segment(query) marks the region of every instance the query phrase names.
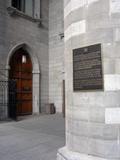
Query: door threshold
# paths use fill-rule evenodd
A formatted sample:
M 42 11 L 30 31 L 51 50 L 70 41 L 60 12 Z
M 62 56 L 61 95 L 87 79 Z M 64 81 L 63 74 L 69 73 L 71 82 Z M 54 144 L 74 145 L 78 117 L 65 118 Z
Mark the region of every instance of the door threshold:
M 20 115 L 22 116 L 17 116 L 17 121 L 19 121 L 23 120 L 30 119 L 36 116 L 34 115 Z

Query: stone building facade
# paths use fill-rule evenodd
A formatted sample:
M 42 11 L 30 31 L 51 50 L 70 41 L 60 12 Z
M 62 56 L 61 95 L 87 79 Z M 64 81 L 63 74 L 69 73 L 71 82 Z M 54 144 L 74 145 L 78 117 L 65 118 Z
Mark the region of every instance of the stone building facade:
M 66 83 L 66 146 L 58 151 L 58 160 L 116 160 L 120 159 L 120 134 L 119 130 L 120 118 L 120 69 L 120 22 L 120 0 L 64 0 L 64 15 L 65 49 L 65 69 L 66 73 L 65 77 Z M 79 48 L 90 46 L 96 44 L 101 44 L 102 69 L 103 73 L 103 88 L 100 90 L 73 91 L 73 50 Z
M 29 55 L 32 62 L 32 113 L 34 114 L 45 113 L 46 109 L 46 104 L 54 103 L 57 112 L 62 112 L 62 95 L 63 67 L 63 40 L 60 35 L 63 33 L 63 1 L 43 0 L 39 0 L 29 1 L 34 4 L 32 4 L 33 14 L 31 15 L 31 6 L 26 4 L 26 1 L 17 1 L 7 0 L 1 0 L 0 3 L 0 63 L 0 73 L 1 71 L 0 78 L 2 80 L 9 80 L 10 65 L 10 61 L 17 50 L 22 49 L 26 51 Z M 1 116 L 4 114 L 4 117 L 8 117 L 8 110 L 7 106 L 5 110 L 4 108 L 4 113 L 0 112 Z M 23 2 L 27 5 L 22 7 L 21 6 Z M 13 5 L 18 5 L 18 8 L 14 7 Z M 2 105 L 1 110 L 2 112 Z
M 63 0 L 50 0 L 49 3 L 49 101 L 50 103 L 54 102 L 55 106 L 56 106 L 57 112 L 62 112 L 63 96 L 63 89 L 64 71 L 64 39 L 63 35 L 64 31 L 63 10 Z
M 22 49 L 23 50 L 28 53 L 32 63 L 32 114 L 37 114 L 45 112 L 46 108 L 46 104 L 54 103 L 57 112 L 62 112 L 63 94 L 63 81 L 65 78 L 66 90 L 66 146 L 58 151 L 57 160 L 116 160 L 120 159 L 120 133 L 119 128 L 120 118 L 119 120 L 120 103 L 119 99 L 120 93 L 120 52 L 119 54 L 120 46 L 120 4 L 119 0 L 63 0 L 50 0 L 36 0 L 30 2 L 33 3 L 34 1 L 32 17 L 25 6 L 19 9 L 23 10 L 21 11 L 12 6 L 12 0 L 1 0 L 0 3 L 0 80 L 9 80 L 10 64 L 13 55 Z M 73 91 L 73 49 L 89 46 L 101 43 L 101 48 L 103 88 L 101 90 L 85 91 Z M 4 108 L 4 114 L 0 104 L 0 116 L 8 117 L 8 107 Z M 109 119 L 108 110 L 110 114 L 111 108 L 115 113 L 116 111 L 117 119 L 114 123 L 114 116 Z M 30 9 L 30 5 L 26 7 Z M 25 3 L 25 0 L 20 1 Z M 65 36 L 63 39 L 63 32 Z M 19 8 L 21 6 L 17 4 Z

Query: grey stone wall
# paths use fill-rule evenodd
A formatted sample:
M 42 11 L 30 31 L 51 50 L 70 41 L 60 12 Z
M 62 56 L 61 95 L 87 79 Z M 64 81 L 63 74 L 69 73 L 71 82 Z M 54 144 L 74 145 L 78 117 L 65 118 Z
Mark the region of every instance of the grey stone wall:
M 63 90 L 62 92 L 63 87 L 62 85 L 64 77 L 64 38 L 62 38 L 61 39 L 60 34 L 64 32 L 63 15 L 63 0 L 50 0 L 49 3 L 49 101 L 50 103 L 54 103 L 56 108 L 57 112 L 61 112 L 62 110 L 62 100 L 63 94 L 62 96 Z
M 6 25 L 5 12 L 4 8 L 6 7 L 6 2 L 4 1 L 0 1 L 0 60 L 1 58 L 0 65 L 0 71 L 1 75 L 0 73 L 0 79 L 3 79 L 5 69 L 4 71 L 5 67 L 4 69 L 4 63 L 5 59 L 4 61 L 5 57 L 5 46 L 4 48 L 5 44 L 6 28 Z
M 92 160 L 109 160 L 113 159 L 116 160 L 120 159 L 120 147 L 119 138 L 120 134 L 118 129 L 120 125 L 105 124 L 105 113 L 107 108 L 120 108 L 120 74 L 119 70 L 120 60 L 120 55 L 119 51 L 120 45 L 119 33 L 120 21 L 119 22 L 120 14 L 120 10 L 116 8 L 111 8 L 111 0 L 89 0 L 85 1 L 79 0 L 64 0 L 64 4 L 65 38 L 65 57 L 66 79 L 66 107 L 67 105 L 66 114 L 66 147 L 58 151 L 58 160 L 66 159 L 73 160 Z M 104 89 L 103 91 L 75 92 L 73 90 L 73 49 L 98 43 L 102 43 L 102 57 L 103 69 Z M 116 1 L 118 2 L 116 6 L 120 6 L 120 2 Z
M 40 85 L 36 86 L 37 88 L 40 87 L 40 96 L 39 98 L 40 102 L 39 106 L 42 112 L 46 111 L 45 110 L 45 104 L 48 103 L 49 90 L 49 86 L 48 82 L 49 78 L 48 69 L 49 68 L 48 63 L 49 65 L 48 59 L 49 61 L 48 54 L 48 0 L 42 0 L 41 3 L 41 14 L 43 21 L 42 20 L 42 24 L 39 28 L 39 23 L 25 18 L 23 16 L 19 16 L 17 15 L 11 16 L 8 14 L 7 7 L 10 7 L 10 1 L 8 0 L 1 0 L 0 3 L 0 67 L 2 66 L 3 69 L 6 69 L 7 65 L 9 54 L 14 47 L 20 44 L 24 43 L 28 45 L 31 51 L 31 55 L 35 56 L 39 63 L 40 69 L 40 81 L 35 81 L 39 84 L 40 82 Z M 39 18 L 40 15 L 39 8 L 40 7 L 39 0 L 35 0 L 36 5 L 35 12 L 35 18 Z M 33 101 L 35 101 L 34 96 L 33 94 Z M 3 73 L 7 74 L 6 72 Z M 36 72 L 38 71 L 33 71 Z

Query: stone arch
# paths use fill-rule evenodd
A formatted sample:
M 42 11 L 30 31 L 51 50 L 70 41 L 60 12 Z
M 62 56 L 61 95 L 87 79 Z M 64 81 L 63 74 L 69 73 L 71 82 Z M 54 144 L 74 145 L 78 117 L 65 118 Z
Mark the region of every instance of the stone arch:
M 33 78 L 32 93 L 33 105 L 32 103 L 33 107 L 33 114 L 39 114 L 40 112 L 40 66 L 37 56 L 29 45 L 25 43 L 21 43 L 19 44 L 14 46 L 10 51 L 7 58 L 6 69 L 8 73 L 7 74 L 9 73 L 10 65 L 9 67 L 10 60 L 14 53 L 21 48 L 27 51 L 31 59 L 33 68 L 32 71 Z
M 26 50 L 29 54 L 32 61 L 33 68 L 33 72 L 41 73 L 40 72 L 40 67 L 37 56 L 36 57 L 35 52 L 34 54 L 31 48 L 30 48 L 28 44 L 24 43 L 20 43 L 20 44 L 14 46 L 10 51 L 7 58 L 7 63 L 6 68 L 10 69 L 9 68 L 9 63 L 10 59 L 15 52 L 19 49 L 22 48 Z

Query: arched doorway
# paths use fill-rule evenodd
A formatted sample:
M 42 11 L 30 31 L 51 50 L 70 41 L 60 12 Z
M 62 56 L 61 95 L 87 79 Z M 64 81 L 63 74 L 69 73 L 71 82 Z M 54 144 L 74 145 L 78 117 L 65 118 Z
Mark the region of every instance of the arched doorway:
M 17 116 L 25 115 L 29 115 L 32 114 L 32 64 L 31 59 L 27 51 L 21 48 L 20 48 L 11 56 L 9 64 L 10 68 L 9 73 L 9 79 L 13 79 L 16 80 L 17 85 L 16 106 L 16 111 Z

